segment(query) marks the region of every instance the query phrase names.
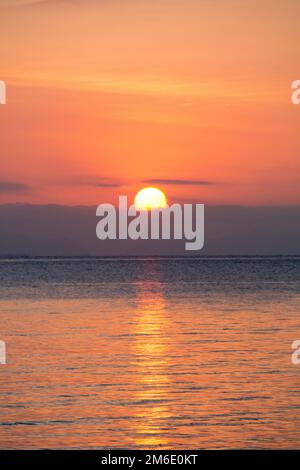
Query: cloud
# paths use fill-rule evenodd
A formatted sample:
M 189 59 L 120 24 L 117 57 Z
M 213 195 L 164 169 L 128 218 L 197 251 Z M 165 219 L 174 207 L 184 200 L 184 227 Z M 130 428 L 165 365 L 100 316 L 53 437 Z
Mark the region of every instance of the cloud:
M 31 188 L 25 184 L 7 181 L 1 181 L 0 179 L 0 194 L 6 194 L 11 193 L 22 192 L 26 191 Z
M 142 182 L 149 184 L 162 184 L 166 185 L 183 186 L 206 186 L 216 184 L 212 181 L 202 180 L 193 180 L 187 179 L 189 180 L 183 179 L 146 179 Z
M 94 186 L 98 187 L 107 188 L 122 187 L 123 185 L 119 183 L 107 183 L 101 182 L 94 185 Z
M 104 178 L 94 178 L 77 180 L 73 182 L 71 184 L 88 186 L 102 188 L 119 188 L 123 186 L 124 186 L 124 184 L 118 181 L 108 178 L 102 177 Z

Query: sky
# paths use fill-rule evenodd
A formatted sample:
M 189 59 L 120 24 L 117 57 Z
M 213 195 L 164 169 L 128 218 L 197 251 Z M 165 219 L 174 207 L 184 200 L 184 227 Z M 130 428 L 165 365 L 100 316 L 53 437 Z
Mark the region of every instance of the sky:
M 90 205 L 116 201 L 119 194 L 126 194 L 132 199 L 141 187 L 153 185 L 164 190 L 169 201 L 196 201 L 211 205 L 271 206 L 295 206 L 300 204 L 300 106 L 291 105 L 291 83 L 300 77 L 299 55 L 300 33 L 300 0 L 226 0 L 90 0 L 0 1 L 0 79 L 7 83 L 7 104 L 0 107 L 0 204 L 11 203 Z

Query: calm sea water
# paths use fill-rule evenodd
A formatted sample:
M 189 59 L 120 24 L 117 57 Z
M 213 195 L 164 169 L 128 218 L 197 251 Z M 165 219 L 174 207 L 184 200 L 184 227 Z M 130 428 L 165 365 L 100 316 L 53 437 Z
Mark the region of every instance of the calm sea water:
M 0 260 L 0 338 L 7 343 L 7 365 L 0 366 L 0 447 L 8 449 L 54 448 L 113 449 L 120 448 L 139 449 L 252 448 L 300 448 L 300 367 L 291 364 L 291 343 L 300 337 L 300 258 L 216 258 L 199 260 L 181 259 L 144 259 Z

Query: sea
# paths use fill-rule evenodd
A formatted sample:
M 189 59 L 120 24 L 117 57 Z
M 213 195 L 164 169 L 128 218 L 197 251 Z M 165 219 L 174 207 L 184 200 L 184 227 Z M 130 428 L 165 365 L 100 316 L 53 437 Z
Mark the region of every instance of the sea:
M 300 366 L 292 362 L 293 342 L 300 339 L 300 257 L 284 257 L 134 258 L 21 258 L 0 260 L 0 339 L 6 344 L 6 364 L 0 365 L 0 449 L 283 449 L 300 448 Z

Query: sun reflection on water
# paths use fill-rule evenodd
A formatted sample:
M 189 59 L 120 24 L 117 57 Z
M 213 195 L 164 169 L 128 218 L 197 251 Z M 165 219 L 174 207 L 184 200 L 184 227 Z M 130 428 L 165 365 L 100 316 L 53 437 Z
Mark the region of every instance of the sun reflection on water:
M 168 445 L 169 439 L 164 429 L 165 421 L 170 417 L 170 392 L 171 388 L 169 371 L 170 367 L 170 344 L 168 336 L 170 329 L 170 320 L 166 308 L 166 301 L 161 284 L 157 283 L 154 289 L 145 289 L 143 285 L 138 288 L 136 300 L 136 312 L 134 322 L 134 340 L 132 346 L 136 372 L 135 380 L 139 385 L 136 389 L 133 399 L 136 407 L 135 418 L 133 423 L 136 447 L 164 447 Z

